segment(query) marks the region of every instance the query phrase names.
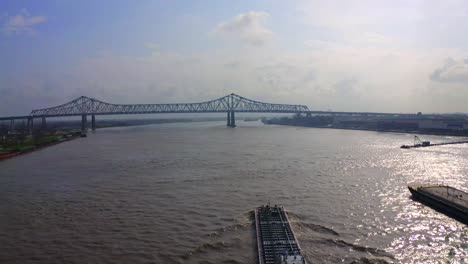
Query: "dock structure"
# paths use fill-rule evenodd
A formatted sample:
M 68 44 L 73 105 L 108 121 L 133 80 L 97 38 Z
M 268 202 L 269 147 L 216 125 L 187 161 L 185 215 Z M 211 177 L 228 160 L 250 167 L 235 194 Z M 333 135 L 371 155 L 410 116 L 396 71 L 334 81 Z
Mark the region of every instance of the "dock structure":
M 468 225 L 468 193 L 458 189 L 449 186 L 441 185 L 409 185 L 408 188 L 412 194 L 413 198 L 414 198 L 431 207 L 434 209 L 446 214 L 447 215 L 456 219 L 463 223 Z
M 289 220 L 285 212 L 283 207 L 266 205 L 259 207 L 255 210 L 256 232 L 257 236 L 258 258 L 258 264 L 305 264 L 306 262 L 304 258 L 301 254 L 301 249 L 299 244 L 290 225 Z
M 417 148 L 423 147 L 438 146 L 447 145 L 460 144 L 464 144 L 468 143 L 468 140 L 458 141 L 447 142 L 437 143 L 432 143 L 431 145 L 430 141 L 421 141 L 418 136 L 414 136 L 414 144 L 412 145 L 403 145 L 400 147 L 404 149 Z
M 468 140 L 464 140 L 466 141 L 459 141 L 449 142 L 435 143 L 431 143 L 427 145 L 404 145 L 400 147 L 406 149 L 415 148 L 425 147 L 436 146 L 448 145 L 461 144 L 467 144 L 468 142 Z

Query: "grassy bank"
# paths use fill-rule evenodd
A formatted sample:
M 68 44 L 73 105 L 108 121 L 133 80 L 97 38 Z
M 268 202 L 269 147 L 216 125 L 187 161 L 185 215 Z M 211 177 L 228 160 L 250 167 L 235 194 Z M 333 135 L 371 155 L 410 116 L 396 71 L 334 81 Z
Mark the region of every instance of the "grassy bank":
M 72 139 L 79 137 L 80 133 L 76 131 L 56 131 L 44 134 L 32 135 L 26 135 L 22 134 L 16 135 L 6 135 L 2 137 L 2 141 L 0 143 L 0 160 L 13 157 L 22 154 L 26 153 L 48 146 L 52 145 Z

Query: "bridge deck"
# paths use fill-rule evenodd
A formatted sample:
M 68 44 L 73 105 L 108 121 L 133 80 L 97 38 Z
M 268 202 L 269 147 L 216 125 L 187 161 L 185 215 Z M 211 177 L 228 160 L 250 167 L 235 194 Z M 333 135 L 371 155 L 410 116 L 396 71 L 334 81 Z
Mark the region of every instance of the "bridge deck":
M 31 116 L 11 116 L 7 117 L 0 117 L 0 121 L 11 120 L 17 120 L 24 119 L 22 120 L 26 119 L 31 118 Z

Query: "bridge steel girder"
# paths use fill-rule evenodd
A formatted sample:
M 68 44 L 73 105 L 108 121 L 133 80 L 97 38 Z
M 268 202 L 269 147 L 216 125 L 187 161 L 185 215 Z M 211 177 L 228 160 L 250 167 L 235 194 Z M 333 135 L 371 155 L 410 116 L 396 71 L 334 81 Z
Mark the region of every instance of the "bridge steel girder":
M 7 121 L 11 120 L 28 119 L 32 117 L 30 116 L 11 116 L 7 117 L 0 117 L 0 121 Z
M 229 113 L 233 111 L 243 113 L 286 113 L 299 114 L 303 113 L 307 116 L 316 115 L 348 115 L 371 116 L 382 116 L 417 117 L 417 114 L 399 113 L 356 112 L 310 111 L 306 105 L 275 104 L 256 101 L 234 94 L 231 94 L 215 100 L 198 103 L 155 104 L 113 104 L 104 102 L 96 99 L 83 96 L 64 104 L 54 107 L 34 110 L 27 116 L 20 116 L 0 117 L 0 121 L 15 120 L 21 119 L 25 120 L 46 117 L 60 117 L 90 115 L 94 116 L 99 115 L 149 114 L 170 113 Z
M 262 113 L 291 113 L 306 112 L 310 110 L 304 105 L 274 104 L 261 102 L 248 99 L 235 94 L 231 94 L 215 100 L 198 103 L 157 104 L 111 104 L 96 99 L 83 96 L 76 99 L 68 103 L 54 107 L 42 109 L 33 110 L 30 115 L 34 117 L 44 116 L 49 117 L 74 116 L 78 116 L 86 114 L 103 115 L 140 114 L 171 113 L 223 113 L 235 111 L 237 112 Z

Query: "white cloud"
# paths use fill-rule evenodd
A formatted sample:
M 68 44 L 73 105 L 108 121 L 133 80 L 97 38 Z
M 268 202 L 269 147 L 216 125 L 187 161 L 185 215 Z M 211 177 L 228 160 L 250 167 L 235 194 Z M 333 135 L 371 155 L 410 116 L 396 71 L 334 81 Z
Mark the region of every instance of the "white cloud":
M 340 0 L 318 0 L 314 1 L 302 1 L 296 8 L 303 22 L 308 24 L 319 25 L 330 28 L 339 28 L 343 29 L 358 28 L 387 25 L 399 25 L 403 23 L 409 24 L 420 21 L 426 21 L 429 19 L 437 19 L 448 20 L 451 18 L 466 18 L 467 14 L 466 1 L 462 0 L 439 1 L 435 0 L 419 1 L 408 1 L 400 0 L 392 1 L 370 0 L 350 0 L 344 2 Z
M 228 21 L 218 24 L 215 29 L 215 33 L 222 35 L 232 35 L 237 38 L 239 38 L 248 43 L 254 45 L 262 45 L 269 41 L 273 35 L 272 31 L 268 28 L 267 28 L 266 24 L 270 16 L 268 13 L 261 11 L 251 11 L 246 13 L 240 14 L 233 18 Z
M 422 47 L 452 47 L 465 48 L 468 43 L 468 38 L 459 32 L 468 31 L 468 2 L 463 0 L 437 1 L 433 0 L 421 1 L 408 1 L 398 0 L 394 1 L 354 0 L 347 1 L 333 0 L 318 0 L 314 1 L 302 1 L 296 8 L 297 23 L 304 26 L 314 28 L 314 30 L 325 35 L 338 42 L 372 46 L 391 46 L 399 48 L 404 45 L 410 45 Z
M 50 105 L 62 103 L 76 96 L 85 95 L 96 97 L 105 101 L 120 103 L 138 103 L 193 102 L 208 100 L 234 92 L 252 99 L 269 102 L 305 104 L 316 110 L 411 112 L 468 112 L 468 107 L 462 99 L 468 97 L 465 78 L 468 82 L 466 51 L 455 48 L 409 45 L 397 36 L 382 33 L 376 30 L 393 23 L 399 31 L 401 13 L 394 10 L 386 11 L 387 2 L 381 2 L 384 7 L 372 9 L 355 2 L 358 7 L 352 7 L 351 2 L 345 2 L 343 7 L 335 12 L 331 9 L 321 8 L 324 4 L 319 2 L 309 16 L 315 26 L 302 28 L 294 23 L 291 32 L 278 31 L 273 39 L 273 33 L 267 26 L 270 15 L 264 12 L 247 12 L 217 25 L 213 32 L 218 36 L 236 38 L 250 45 L 262 45 L 261 48 L 250 48 L 233 41 L 234 45 L 228 45 L 199 52 L 177 49 L 178 53 L 170 52 L 153 43 L 147 43 L 148 56 L 136 56 L 108 53 L 82 60 L 72 68 L 64 68 L 65 73 L 61 76 L 54 72 L 49 74 L 51 81 L 47 82 L 34 79 L 40 94 L 57 94 L 63 98 Z M 427 17 L 411 9 L 403 12 L 406 21 L 425 21 Z M 17 82 L 12 82 L 2 86 L 26 90 L 32 87 L 21 83 L 22 74 Z M 431 17 L 437 17 L 441 13 L 428 11 Z M 455 58 L 442 65 L 441 61 L 448 57 Z M 287 46 L 286 38 L 294 42 L 292 46 Z M 297 50 L 297 41 L 305 45 Z M 456 14 L 463 18 L 463 12 Z
M 336 47 L 324 50 L 313 50 L 302 52 L 277 52 L 266 48 L 259 52 L 242 53 L 222 52 L 206 53 L 188 55 L 160 52 L 146 56 L 123 56 L 115 54 L 109 54 L 84 60 L 69 74 L 72 78 L 67 87 L 73 86 L 77 96 L 83 94 L 100 98 L 106 101 L 125 103 L 161 103 L 165 102 L 204 101 L 234 92 L 253 99 L 283 103 L 300 103 L 309 105 L 313 109 L 321 110 L 326 109 L 357 111 L 418 111 L 424 106 L 417 103 L 408 103 L 413 97 L 414 87 L 425 86 L 429 81 L 427 76 L 440 57 L 429 57 L 423 52 L 412 51 L 395 53 L 386 50 L 367 48 Z
M 321 49 L 313 49 L 295 52 L 289 51 L 279 51 L 271 47 L 238 51 L 216 51 L 205 53 L 178 54 L 154 49 L 145 56 L 128 56 L 111 53 L 106 53 L 83 60 L 73 67 L 63 68 L 63 72 L 50 72 L 45 68 L 33 77 L 25 73 L 18 76 L 17 80 L 11 80 L 3 87 L 15 87 L 15 90 L 4 94 L 6 100 L 13 101 L 29 102 L 35 106 L 20 106 L 29 109 L 57 105 L 81 95 L 86 95 L 110 102 L 121 103 L 162 103 L 195 102 L 210 100 L 233 92 L 255 100 L 277 103 L 305 104 L 315 110 L 333 109 L 339 111 L 436 112 L 468 112 L 466 104 L 462 99 L 468 97 L 468 89 L 461 84 L 444 82 L 433 82 L 428 77 L 448 54 L 459 59 L 462 55 L 443 50 L 429 54 L 424 50 L 398 50 L 369 47 L 350 47 L 337 45 Z M 457 93 L 457 97 L 453 98 L 453 91 Z M 445 89 L 451 87 L 456 89 Z
M 195 102 L 210 100 L 233 92 L 246 97 L 261 101 L 277 103 L 305 104 L 315 110 L 333 109 L 339 111 L 435 112 L 462 111 L 468 112 L 466 102 L 453 100 L 449 92 L 454 89 L 443 89 L 456 84 L 444 82 L 432 82 L 428 77 L 447 55 L 459 58 L 461 55 L 445 50 L 428 53 L 424 50 L 395 50 L 385 48 L 331 45 L 323 49 L 312 49 L 294 52 L 276 49 L 270 46 L 259 49 L 250 49 L 239 51 L 213 51 L 209 53 L 192 53 L 188 54 L 159 51 L 156 45 L 150 45 L 152 49 L 147 56 L 130 56 L 112 53 L 106 53 L 83 60 L 73 67 L 63 68 L 63 73 L 49 72 L 46 67 L 26 84 L 27 74 L 19 75 L 17 80 L 5 83 L 4 87 L 15 87 L 16 97 L 5 94 L 6 97 L 27 102 L 34 102 L 36 108 L 63 103 L 81 95 L 86 95 L 110 102 L 121 103 L 162 103 Z M 457 88 L 458 98 L 467 98 L 468 89 Z M 38 94 L 42 95 L 44 102 L 37 106 Z
M 34 26 L 44 22 L 48 19 L 44 16 L 34 16 L 30 15 L 26 9 L 22 9 L 19 14 L 11 16 L 6 15 L 4 19 L 5 21 L 3 25 L 2 29 L 5 34 L 31 34 L 35 33 Z
M 305 47 L 314 49 L 318 49 L 335 48 L 341 46 L 343 46 L 335 42 L 322 40 L 316 39 L 305 40 L 304 43 Z
M 438 68 L 430 75 L 430 79 L 435 82 L 456 83 L 468 83 L 468 59 L 461 59 L 457 61 L 451 58 L 446 58 L 444 65 Z

